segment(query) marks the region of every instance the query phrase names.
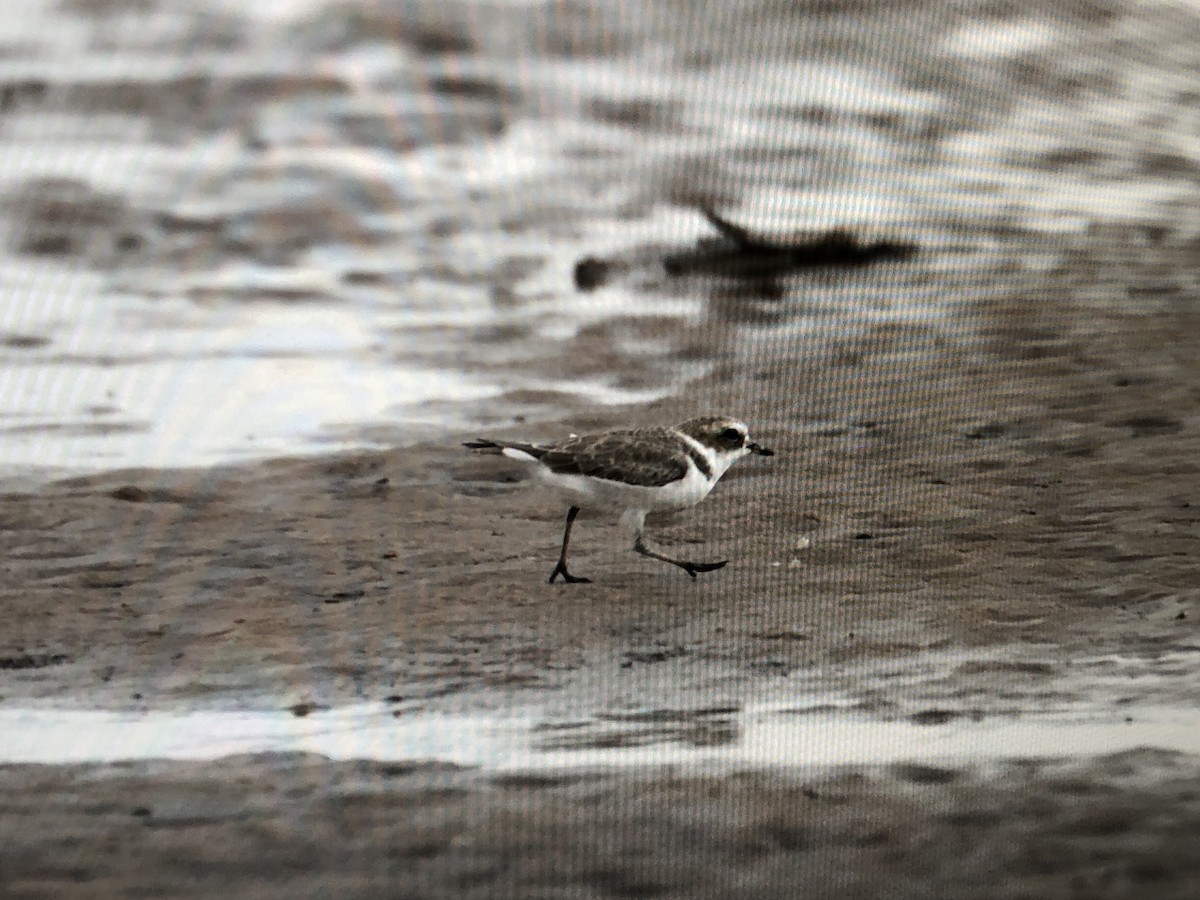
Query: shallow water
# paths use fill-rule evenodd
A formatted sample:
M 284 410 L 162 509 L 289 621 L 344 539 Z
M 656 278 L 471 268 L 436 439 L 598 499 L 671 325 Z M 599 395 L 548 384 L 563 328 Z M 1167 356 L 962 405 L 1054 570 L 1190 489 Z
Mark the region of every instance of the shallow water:
M 993 268 L 1043 270 L 1100 233 L 1126 254 L 1140 241 L 1188 241 L 1200 234 L 1193 84 L 1200 16 L 1190 5 L 1115 3 L 1065 13 L 1052 3 L 998 11 L 947 3 L 921 8 L 827 4 L 789 16 L 776 5 L 747 3 L 701 19 L 685 4 L 625 4 L 619 18 L 602 2 L 416 2 L 394 13 L 366 0 L 255 4 L 251 11 L 222 0 L 38 0 L 0 25 L 0 226 L 6 251 L 0 259 L 0 464 L 92 468 L 196 464 L 367 445 L 394 445 L 437 430 L 485 427 L 667 396 L 722 360 L 752 360 L 762 341 L 783 342 L 801 357 L 807 335 L 852 329 L 863 319 L 937 319 L 978 294 Z M 923 250 L 915 262 L 738 287 L 697 280 L 667 281 L 656 261 L 712 232 L 695 208 L 701 202 L 784 231 L 839 226 L 916 241 Z M 590 294 L 573 288 L 572 265 L 589 254 L 629 262 L 625 276 Z
M 329 707 L 301 704 L 289 709 L 87 710 L 41 706 L 0 705 L 0 763 L 86 763 L 165 759 L 211 759 L 235 754 L 309 752 L 336 759 L 429 760 L 488 769 L 523 769 L 599 766 L 632 767 L 670 765 L 723 769 L 886 764 L 906 761 L 958 765 L 1037 757 L 1088 757 L 1140 747 L 1195 753 L 1200 732 L 1200 711 L 1193 702 L 1200 677 L 1200 646 L 1180 645 L 1147 655 L 1076 656 L 1065 660 L 1060 648 L 1010 646 L 966 653 L 927 653 L 917 662 L 865 664 L 807 672 L 716 705 L 631 708 L 626 702 L 598 712 L 596 702 L 546 695 L 536 705 L 430 712 L 418 704 L 388 701 Z
M 1150 707 L 1101 715 L 1064 712 L 947 721 L 913 720 L 887 721 L 829 711 L 827 703 L 817 703 L 816 709 L 772 708 L 725 711 L 658 710 L 632 716 L 554 722 L 530 717 L 398 715 L 384 706 L 372 705 L 316 711 L 300 716 L 284 712 L 155 712 L 142 714 L 0 708 L 0 763 L 97 763 L 162 759 L 213 759 L 235 754 L 305 752 L 341 759 L 399 761 L 430 760 L 489 769 L 539 769 L 584 766 L 680 766 L 725 769 L 773 768 L 927 762 L 959 766 L 1022 758 L 1086 757 L 1144 747 L 1195 753 L 1200 711 L 1190 707 Z

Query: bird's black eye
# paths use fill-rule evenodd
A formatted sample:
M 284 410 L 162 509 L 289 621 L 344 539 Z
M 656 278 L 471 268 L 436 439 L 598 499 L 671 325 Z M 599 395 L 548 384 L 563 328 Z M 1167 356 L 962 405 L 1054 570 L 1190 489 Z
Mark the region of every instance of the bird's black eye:
M 721 440 L 736 446 L 740 446 L 744 439 L 743 434 L 736 428 L 731 427 L 723 430 L 720 435 Z

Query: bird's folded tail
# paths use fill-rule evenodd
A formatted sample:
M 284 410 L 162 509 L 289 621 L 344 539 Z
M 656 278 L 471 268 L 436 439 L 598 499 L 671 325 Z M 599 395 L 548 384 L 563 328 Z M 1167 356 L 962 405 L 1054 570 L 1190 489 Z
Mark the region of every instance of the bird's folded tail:
M 485 454 L 496 455 L 505 455 L 513 458 L 537 461 L 547 453 L 547 449 L 526 443 L 519 442 L 496 441 L 480 438 L 473 441 L 464 442 L 463 447 Z

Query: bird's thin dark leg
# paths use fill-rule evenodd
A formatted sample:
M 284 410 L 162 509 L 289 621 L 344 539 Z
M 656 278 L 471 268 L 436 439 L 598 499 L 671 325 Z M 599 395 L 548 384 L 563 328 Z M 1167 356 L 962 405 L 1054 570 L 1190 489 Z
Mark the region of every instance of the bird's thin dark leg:
M 583 577 L 577 577 L 570 574 L 567 569 L 566 560 L 572 527 L 575 520 L 580 511 L 580 507 L 572 506 L 568 510 L 560 555 L 558 562 L 547 583 L 553 584 L 556 578 L 561 575 L 565 583 L 589 583 L 590 579 Z
M 640 554 L 648 557 L 674 565 L 681 568 L 694 578 L 699 573 L 717 570 L 724 567 L 729 561 L 725 560 L 709 563 L 683 561 L 674 559 L 652 550 L 646 546 L 640 530 L 635 535 L 635 539 L 633 549 Z

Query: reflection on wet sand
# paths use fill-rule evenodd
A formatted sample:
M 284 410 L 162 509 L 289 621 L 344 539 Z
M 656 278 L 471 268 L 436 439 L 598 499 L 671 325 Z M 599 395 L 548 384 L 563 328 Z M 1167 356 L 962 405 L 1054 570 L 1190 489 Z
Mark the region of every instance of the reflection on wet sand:
M 573 769 L 685 767 L 697 773 L 919 763 L 959 768 L 1006 759 L 1056 759 L 1097 756 L 1141 748 L 1183 753 L 1192 752 L 1200 713 L 1188 707 L 1142 707 L 1130 713 L 1093 716 L 1051 711 L 1007 717 L 916 716 L 909 719 L 882 720 L 813 701 L 811 709 L 679 710 L 607 714 L 595 718 L 538 721 L 536 712 L 510 717 L 428 715 L 377 706 L 271 712 L 114 713 L 14 708 L 0 711 L 0 765 L 35 762 L 60 764 L 134 762 L 174 759 L 210 760 L 240 754 L 311 753 L 338 760 L 371 760 L 478 767 L 488 771 L 540 772 Z M 71 741 L 70 735 L 86 735 L 86 741 Z
M 0 757 L 35 763 L 0 765 L 1 888 L 20 896 L 302 896 L 778 898 L 821 897 L 1198 897 L 1196 567 L 1198 202 L 1194 107 L 1200 19 L 1186 4 L 1125 2 L 714 4 L 711 17 L 675 1 L 369 0 L 29 0 L 0 21 L 0 566 Z M 671 544 L 706 543 L 737 561 L 701 585 L 661 577 L 598 537 L 579 549 L 604 582 L 561 593 L 536 572 L 556 508 L 456 451 L 458 439 L 517 425 L 533 439 L 680 417 L 735 408 L 782 453 L 772 472 L 731 472 L 699 514 L 669 525 Z M 795 265 L 892 243 L 920 252 L 852 267 Z M 819 236 L 798 258 L 793 232 Z

